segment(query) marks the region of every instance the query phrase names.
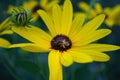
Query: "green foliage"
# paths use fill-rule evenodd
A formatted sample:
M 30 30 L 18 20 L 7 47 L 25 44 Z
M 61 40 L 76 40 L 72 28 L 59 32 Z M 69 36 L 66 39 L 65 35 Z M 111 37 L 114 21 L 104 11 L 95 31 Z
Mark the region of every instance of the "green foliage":
M 36 74 L 40 73 L 40 67 L 38 65 L 31 61 L 19 61 L 19 63 L 18 63 L 20 68 L 24 69 L 24 70 L 29 72 L 32 73 L 36 73 Z

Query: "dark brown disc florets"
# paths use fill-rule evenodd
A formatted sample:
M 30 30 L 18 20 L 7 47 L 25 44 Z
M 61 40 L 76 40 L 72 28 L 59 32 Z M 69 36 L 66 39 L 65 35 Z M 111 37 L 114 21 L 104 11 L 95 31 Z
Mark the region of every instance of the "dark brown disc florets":
M 72 44 L 71 40 L 66 36 L 64 35 L 58 35 L 54 37 L 51 41 L 51 48 L 57 50 L 59 50 L 61 52 L 66 51 L 71 48 Z
M 37 5 L 33 7 L 35 8 L 32 9 L 33 14 L 34 13 L 38 12 L 36 11 L 40 9 L 44 10 L 43 7 L 39 6 L 41 5 Z

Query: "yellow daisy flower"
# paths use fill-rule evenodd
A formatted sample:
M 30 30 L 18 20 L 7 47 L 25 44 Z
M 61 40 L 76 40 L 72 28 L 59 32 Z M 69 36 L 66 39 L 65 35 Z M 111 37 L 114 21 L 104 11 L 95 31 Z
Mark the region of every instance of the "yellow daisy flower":
M 0 36 L 7 34 L 13 34 L 13 31 L 10 30 L 10 27 L 11 23 L 9 18 L 5 19 L 0 25 Z M 4 48 L 8 48 L 9 44 L 10 45 L 9 41 L 6 40 L 2 38 L 0 38 L 0 47 Z
M 95 3 L 94 6 L 94 8 L 90 10 L 90 12 L 88 18 L 91 19 L 100 14 L 104 14 L 102 13 L 106 14 L 106 17 L 104 23 L 110 27 L 111 27 L 116 24 L 118 25 L 119 22 L 118 19 L 120 20 L 120 18 L 118 18 L 118 16 L 120 13 L 120 5 L 118 5 L 113 8 L 105 7 L 107 8 L 102 8 L 101 4 L 99 3 Z M 79 8 L 83 10 L 87 16 L 88 10 L 89 12 L 90 7 L 87 3 L 83 2 L 80 2 L 78 6 L 79 6 Z M 112 10 L 112 14 L 111 12 Z M 116 20 L 116 18 L 117 18 L 117 19 Z
M 38 13 L 37 15 L 37 10 L 41 9 L 49 13 L 50 12 L 50 8 L 51 8 L 53 4 L 59 3 L 60 0 L 50 0 L 52 1 L 46 0 L 40 0 L 40 2 L 39 2 L 36 0 L 30 0 L 26 2 L 26 0 L 22 5 L 22 7 L 25 9 L 29 9 L 33 16 L 33 21 L 36 21 L 39 17 Z M 10 14 L 11 14 L 12 10 L 16 7 L 15 6 L 9 5 L 7 13 Z
M 105 20 L 105 23 L 109 25 L 109 26 L 118 25 L 120 26 L 120 5 L 116 5 L 115 7 L 111 8 L 107 8 L 103 11 L 107 14 L 105 15 L 108 15 L 107 20 Z
M 99 3 L 95 3 L 94 7 L 96 8 L 90 10 L 88 18 L 91 18 L 89 19 L 93 18 L 99 14 L 103 13 L 103 11 L 102 7 Z M 87 15 L 88 10 L 89 12 L 90 7 L 87 3 L 83 2 L 80 2 L 78 5 L 79 8 L 82 9 Z
M 29 27 L 19 27 L 13 26 L 12 29 L 15 32 L 26 39 L 32 42 L 33 43 L 23 43 L 11 45 L 10 48 L 20 47 L 28 51 L 35 52 L 49 52 L 48 61 L 50 73 L 49 80 L 63 80 L 62 71 L 62 65 L 65 66 L 69 66 L 74 63 L 72 62 L 83 63 L 87 63 L 95 61 L 104 62 L 109 60 L 110 58 L 108 55 L 104 54 L 104 52 L 109 51 L 120 49 L 120 47 L 106 44 L 102 44 L 92 43 L 95 41 L 106 36 L 111 33 L 111 30 L 107 29 L 98 29 L 98 28 L 102 23 L 104 21 L 105 15 L 103 14 L 97 16 L 86 24 L 83 24 L 85 19 L 85 18 L 84 14 L 75 15 L 74 19 L 73 16 L 73 8 L 71 3 L 70 0 L 65 0 L 65 1 L 61 10 L 61 8 L 59 5 L 55 4 L 52 9 L 52 17 L 48 15 L 45 11 L 41 10 L 38 10 L 38 13 L 41 17 L 45 23 L 48 29 L 49 29 L 49 33 L 44 31 L 41 29 L 33 26 Z

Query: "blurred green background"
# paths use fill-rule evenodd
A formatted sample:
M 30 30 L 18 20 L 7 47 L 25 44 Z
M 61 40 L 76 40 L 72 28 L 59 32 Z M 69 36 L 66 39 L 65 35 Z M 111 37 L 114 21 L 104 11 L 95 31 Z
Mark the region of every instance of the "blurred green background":
M 20 49 L 6 49 L 0 48 L 0 80 L 48 80 L 49 74 L 48 66 L 47 62 L 47 58 L 48 54 L 31 53 L 29 52 L 23 51 Z M 120 80 L 120 50 L 117 50 L 117 51 L 106 53 L 109 54 L 111 58 L 110 61 L 104 63 L 100 62 L 96 62 L 87 64 L 80 64 L 74 63 L 72 66 L 63 68 L 64 74 L 64 80 Z M 112 26 L 114 27 L 110 28 L 113 32 L 108 36 L 98 41 L 100 43 L 106 43 L 110 44 L 119 45 L 120 47 L 120 26 Z M 8 8 L 9 5 L 20 5 L 26 0 L 0 0 L 0 23 L 6 18 L 11 15 L 6 14 L 5 12 Z M 28 41 L 15 34 L 14 35 L 10 35 L 0 36 L 7 39 L 12 43 L 26 42 Z M 96 0 L 96 2 L 100 2 L 103 7 L 113 7 L 118 4 L 120 4 L 120 0 Z M 71 0 L 73 4 L 74 11 L 79 11 L 81 10 L 77 7 L 77 3 L 83 1 L 87 2 L 89 4 L 91 0 Z M 43 23 L 36 22 L 35 25 L 40 25 Z M 109 28 L 104 24 L 103 23 L 102 27 Z M 60 4 L 64 3 L 63 2 L 63 0 L 62 0 Z M 45 27 L 41 27 L 44 29 L 45 29 Z

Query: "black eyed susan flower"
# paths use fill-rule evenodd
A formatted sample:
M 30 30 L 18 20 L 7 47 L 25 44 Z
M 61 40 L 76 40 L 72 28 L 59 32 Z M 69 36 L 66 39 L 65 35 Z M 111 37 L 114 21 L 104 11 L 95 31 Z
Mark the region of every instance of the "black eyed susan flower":
M 105 14 L 106 16 L 104 23 L 108 26 L 111 27 L 115 25 L 120 25 L 118 24 L 120 20 L 119 15 L 120 17 L 119 13 L 120 15 L 120 5 L 116 5 L 115 7 L 111 8 L 110 7 L 102 8 L 101 4 L 99 3 L 95 3 L 94 6 L 95 7 L 90 10 L 90 14 L 89 14 L 88 18 L 91 19 L 100 14 Z M 87 14 L 90 8 L 90 7 L 87 3 L 83 2 L 80 2 L 78 6 L 79 6 L 79 8 L 83 10 L 85 13 L 86 14 Z M 112 10 L 112 14 L 111 12 Z
M 112 27 L 114 25 L 119 25 L 120 27 L 120 4 L 115 6 L 112 8 L 107 8 L 106 7 L 105 12 L 108 16 L 107 20 L 105 20 L 105 23 L 110 25 Z
M 29 9 L 32 14 L 33 18 L 33 21 L 36 21 L 39 17 L 38 13 L 37 15 L 37 10 L 41 9 L 49 13 L 50 9 L 51 8 L 53 4 L 59 3 L 60 0 L 54 0 L 48 1 L 50 0 L 40 0 L 40 2 L 39 2 L 36 0 L 31 0 L 23 2 L 22 7 L 25 9 Z M 9 14 L 11 14 L 12 10 L 16 7 L 14 6 L 10 5 L 7 12 Z
M 92 43 L 95 41 L 106 36 L 111 33 L 111 30 L 107 29 L 98 29 L 98 28 L 102 23 L 104 21 L 105 15 L 103 14 L 97 16 L 86 24 L 83 24 L 85 19 L 85 18 L 84 14 L 81 14 L 75 15 L 74 19 L 73 16 L 73 9 L 70 0 L 65 0 L 65 1 L 61 10 L 61 8 L 59 5 L 55 4 L 52 9 L 52 17 L 48 15 L 45 11 L 41 10 L 38 11 L 38 13 L 41 17 L 45 23 L 48 29 L 49 29 L 49 33 L 44 31 L 43 30 L 33 26 L 29 28 L 19 27 L 17 27 L 13 26 L 12 29 L 13 31 L 32 42 L 33 43 L 25 43 L 15 44 L 11 46 L 10 47 L 10 48 L 19 47 L 28 51 L 35 52 L 49 52 L 48 61 L 50 73 L 49 80 L 63 80 L 62 71 L 62 65 L 65 66 L 70 66 L 73 62 L 82 63 L 87 63 L 95 61 L 104 62 L 109 60 L 111 58 L 106 54 L 103 52 L 110 51 L 120 49 L 120 47 L 112 45 L 106 44 L 102 44 Z
M 8 34 L 13 34 L 13 31 L 9 29 L 12 27 L 10 27 L 11 23 L 10 18 L 8 18 L 4 20 L 0 25 L 0 36 Z M 8 48 L 9 44 L 10 45 L 9 41 L 5 40 L 7 39 L 1 38 L 0 39 L 0 47 L 4 48 Z

